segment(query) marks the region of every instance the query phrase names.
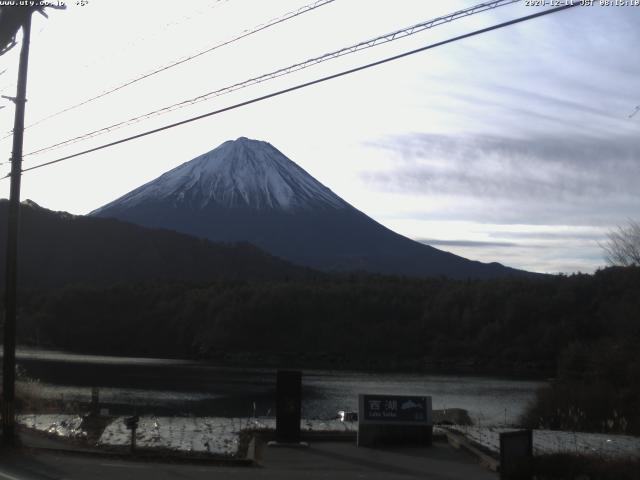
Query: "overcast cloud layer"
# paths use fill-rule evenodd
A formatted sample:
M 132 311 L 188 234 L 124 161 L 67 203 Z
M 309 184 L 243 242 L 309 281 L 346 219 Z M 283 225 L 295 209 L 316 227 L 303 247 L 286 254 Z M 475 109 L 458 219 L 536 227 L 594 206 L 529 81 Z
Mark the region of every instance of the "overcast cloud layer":
M 438 135 L 423 133 L 394 138 L 376 145 L 393 151 L 399 160 L 394 170 L 363 174 L 364 178 L 377 188 L 427 195 L 444 195 L 455 196 L 477 202 L 477 209 L 470 211 L 467 205 L 455 215 L 458 220 L 473 220 L 485 223 L 608 226 L 613 222 L 636 216 L 640 210 L 640 197 L 637 192 L 640 181 L 640 143 L 637 137 L 619 135 L 601 139 L 575 135 L 560 137 L 534 135 L 521 139 L 483 135 L 466 136 Z M 486 209 L 488 203 L 494 208 Z

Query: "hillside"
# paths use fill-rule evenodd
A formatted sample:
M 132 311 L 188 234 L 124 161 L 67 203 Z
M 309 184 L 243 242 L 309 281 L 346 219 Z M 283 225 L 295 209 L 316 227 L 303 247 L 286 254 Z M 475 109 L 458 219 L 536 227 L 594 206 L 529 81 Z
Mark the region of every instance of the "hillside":
M 115 282 L 148 280 L 209 281 L 220 279 L 274 279 L 297 278 L 307 275 L 307 271 L 276 258 L 249 244 L 219 244 L 167 230 L 146 228 L 116 220 L 71 215 L 65 212 L 52 212 L 27 200 L 21 206 L 19 253 L 19 285 L 30 288 L 57 287 L 72 283 L 107 285 Z M 0 200 L 0 271 L 4 272 L 5 264 L 6 234 L 8 200 Z M 0 284 L 4 284 L 4 275 L 0 275 Z

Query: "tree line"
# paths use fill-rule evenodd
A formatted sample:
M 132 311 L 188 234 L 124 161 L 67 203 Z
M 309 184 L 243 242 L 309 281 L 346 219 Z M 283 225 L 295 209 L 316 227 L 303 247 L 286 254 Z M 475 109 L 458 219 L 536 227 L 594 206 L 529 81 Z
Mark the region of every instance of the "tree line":
M 216 281 L 211 283 L 155 282 L 121 283 L 107 287 L 72 285 L 54 290 L 26 292 L 20 300 L 19 340 L 22 344 L 95 354 L 163 356 L 211 360 L 218 364 L 353 369 L 527 374 L 557 378 L 541 392 L 524 421 L 532 426 L 640 433 L 640 413 L 635 413 L 640 399 L 640 357 L 637 350 L 640 333 L 640 267 L 610 267 L 591 275 L 551 276 L 460 281 L 443 278 L 419 279 L 363 274 L 331 275 L 319 274 L 301 279 Z
M 473 281 L 441 279 L 416 279 L 360 274 L 318 276 L 301 280 L 259 281 L 222 281 L 206 284 L 158 282 L 123 283 L 107 287 L 69 286 L 46 292 L 25 293 L 20 314 L 20 341 L 29 344 L 104 354 L 157 355 L 239 361 L 243 358 L 264 361 L 281 357 L 301 363 L 306 361 L 367 368 L 396 367 L 420 369 L 457 367 L 482 370 L 509 369 L 555 372 L 561 352 L 576 341 L 590 344 L 604 338 L 639 338 L 640 300 L 636 293 L 640 285 L 640 268 L 608 268 L 591 275 L 554 276 Z

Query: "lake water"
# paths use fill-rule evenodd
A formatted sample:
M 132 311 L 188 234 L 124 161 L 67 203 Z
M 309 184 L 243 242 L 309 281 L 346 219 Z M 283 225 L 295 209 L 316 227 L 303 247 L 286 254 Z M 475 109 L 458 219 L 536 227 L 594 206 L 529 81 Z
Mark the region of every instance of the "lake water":
M 270 416 L 274 414 L 276 370 L 272 369 L 220 367 L 201 362 L 159 359 L 92 356 L 39 350 L 23 349 L 18 351 L 17 359 L 28 375 L 39 380 L 37 391 L 44 397 L 72 402 L 90 402 L 92 387 L 100 387 L 100 402 L 113 412 L 126 414 L 135 411 L 141 414 L 239 417 L 244 416 Z M 357 410 L 357 394 L 364 393 L 431 395 L 434 409 L 461 408 L 468 410 L 475 423 L 487 425 L 500 425 L 515 422 L 535 393 L 545 382 L 464 375 L 440 375 L 303 370 L 303 417 L 326 419 L 335 417 L 338 410 Z

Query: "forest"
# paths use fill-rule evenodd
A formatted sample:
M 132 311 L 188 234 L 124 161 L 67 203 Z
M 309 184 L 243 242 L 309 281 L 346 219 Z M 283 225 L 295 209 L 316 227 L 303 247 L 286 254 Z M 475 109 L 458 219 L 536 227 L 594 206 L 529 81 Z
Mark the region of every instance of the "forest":
M 231 280 L 202 283 L 153 281 L 102 286 L 70 285 L 53 290 L 24 292 L 20 300 L 18 340 L 20 344 L 96 354 L 159 356 L 202 359 L 225 365 L 478 373 L 556 378 L 545 392 L 539 392 L 538 410 L 530 412 L 529 421 L 560 427 L 579 422 L 569 405 L 565 416 L 555 407 L 562 401 L 575 406 L 580 396 L 585 410 L 596 404 L 606 418 L 598 420 L 597 431 L 640 431 L 640 422 L 623 413 L 640 401 L 640 364 L 637 348 L 640 332 L 640 267 L 612 267 L 588 274 L 459 281 L 442 278 L 420 279 L 361 274 L 321 274 L 295 279 L 271 280 Z M 615 403 L 619 418 L 609 418 Z M 544 414 L 545 405 L 556 413 Z M 594 400 L 596 392 L 603 398 L 599 403 Z
M 52 290 L 24 292 L 20 301 L 19 338 L 23 344 L 105 354 L 150 355 L 240 361 L 244 358 L 278 362 L 280 357 L 294 363 L 321 363 L 336 367 L 424 369 L 529 370 L 553 376 L 562 353 L 576 343 L 589 345 L 604 339 L 638 338 L 640 334 L 640 267 L 602 269 L 593 275 L 549 276 L 473 281 L 456 281 L 443 278 L 418 279 L 359 274 L 336 275 L 321 274 L 303 279 L 218 281 L 205 284 L 152 281 L 101 286 L 71 285 Z

